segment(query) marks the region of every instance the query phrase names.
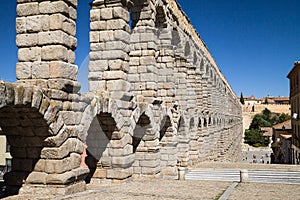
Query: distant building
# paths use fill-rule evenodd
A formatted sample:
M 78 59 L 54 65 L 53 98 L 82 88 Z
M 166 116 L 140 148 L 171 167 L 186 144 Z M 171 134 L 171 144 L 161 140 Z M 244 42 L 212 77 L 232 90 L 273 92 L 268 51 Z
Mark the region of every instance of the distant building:
M 273 140 L 272 149 L 274 153 L 274 163 L 279 164 L 292 164 L 292 133 L 293 133 L 292 129 L 291 120 L 288 120 L 284 122 L 273 126 Z
M 244 99 L 245 105 L 250 106 L 257 104 L 260 104 L 260 102 L 258 102 L 258 101 L 253 95 L 249 97 L 245 97 Z
M 270 127 L 261 127 L 260 130 L 262 133 L 266 144 L 270 144 L 267 146 L 271 147 L 272 139 L 272 128 Z
M 259 105 L 264 104 L 267 102 L 268 104 L 283 105 L 288 105 L 290 104 L 290 100 L 289 97 L 272 97 L 270 96 L 257 99 L 252 95 L 253 96 L 248 97 L 244 97 L 245 106 Z
M 300 164 L 300 122 L 299 118 L 300 102 L 300 89 L 299 85 L 300 71 L 300 61 L 296 62 L 293 68 L 290 72 L 287 77 L 289 78 L 290 82 L 290 99 L 291 105 L 292 123 L 291 121 L 292 127 L 292 163 L 295 164 Z
M 269 97 L 265 97 L 258 100 L 259 102 L 263 103 L 267 102 L 269 104 L 284 105 L 289 105 L 290 103 L 289 97 L 273 97 L 267 96 Z
M 11 156 L 9 152 L 10 152 L 10 146 L 7 142 L 6 140 L 6 136 L 4 135 L 3 134 L 1 128 L 0 130 L 0 176 L 3 175 L 4 172 L 10 171 L 11 167 Z

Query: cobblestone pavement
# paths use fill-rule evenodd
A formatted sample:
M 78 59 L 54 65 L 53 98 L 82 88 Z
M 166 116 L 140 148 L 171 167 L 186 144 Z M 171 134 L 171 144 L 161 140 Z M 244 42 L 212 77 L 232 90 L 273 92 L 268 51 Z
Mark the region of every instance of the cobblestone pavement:
M 238 200 L 242 199 L 247 200 L 299 200 L 300 198 L 300 186 L 298 185 L 291 185 L 273 184 L 251 183 L 240 183 L 233 191 L 229 197 L 228 199 L 231 200 Z
M 5 200 L 21 200 L 44 199 L 67 200 L 99 200 L 97 199 L 106 200 L 185 200 L 218 199 L 231 184 L 230 182 L 197 181 L 180 181 L 176 180 L 148 179 L 143 180 L 131 181 L 119 184 L 114 184 L 110 186 L 105 186 L 89 185 L 88 191 L 69 196 L 55 198 L 52 196 L 44 197 L 28 196 L 18 196 L 6 198 Z M 229 197 L 230 200 L 241 200 L 239 199 L 248 200 L 283 200 L 295 200 L 300 199 L 300 185 L 263 184 L 257 183 L 240 183 L 233 191 Z
M 232 183 L 230 182 L 198 181 L 182 181 L 174 180 L 152 179 L 132 179 L 122 183 L 114 183 L 110 185 L 89 184 L 86 192 L 79 193 L 72 196 L 56 197 L 56 200 L 95 200 L 99 199 L 104 200 L 184 200 L 217 199 L 218 199 Z M 274 200 L 274 199 L 295 200 L 300 199 L 300 185 L 294 185 L 273 184 L 257 183 L 240 183 L 229 196 L 229 200 L 238 200 L 242 199 L 247 200 L 263 200 L 267 199 Z M 300 171 L 300 166 L 288 165 L 265 165 L 253 164 L 231 163 L 202 163 L 194 166 L 193 168 L 229 168 L 233 169 L 237 168 L 242 169 L 268 169 Z M 7 198 L 4 200 L 14 200 L 51 199 L 55 199 L 54 196 L 42 196 L 44 197 L 18 195 L 16 196 Z
M 184 199 L 188 200 L 211 199 L 217 199 L 228 188 L 231 183 L 227 182 L 216 182 L 194 181 L 163 180 L 159 179 L 151 180 L 141 180 L 122 184 L 115 186 L 93 191 L 92 193 L 86 194 L 83 193 L 78 195 L 77 197 L 73 196 L 65 199 L 69 200 L 94 199 L 99 199 L 100 196 L 102 200 L 113 200 L 117 199 L 128 200 L 157 200 L 155 199 L 164 200 L 180 200 Z

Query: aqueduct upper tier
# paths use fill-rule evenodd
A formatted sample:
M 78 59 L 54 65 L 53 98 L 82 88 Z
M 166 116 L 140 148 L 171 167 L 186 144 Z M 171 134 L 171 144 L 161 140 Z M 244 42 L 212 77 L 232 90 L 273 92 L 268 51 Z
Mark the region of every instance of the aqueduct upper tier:
M 12 171 L 5 175 L 8 190 L 29 193 L 51 192 L 66 194 L 84 190 L 86 182 L 104 179 L 113 180 L 121 180 L 133 176 L 160 176 L 174 179 L 178 176 L 177 168 L 191 166 L 194 162 L 209 161 L 235 161 L 240 159 L 242 132 L 242 109 L 235 94 L 219 69 L 215 61 L 176 0 L 96 0 L 91 2 L 90 21 L 90 34 L 89 93 L 79 94 L 80 85 L 77 81 L 77 67 L 74 63 L 77 43 L 76 34 L 77 0 L 17 0 L 16 39 L 18 48 L 17 82 L 13 84 L 0 82 L 0 125 L 10 144 L 13 161 Z M 87 167 L 83 167 L 82 155 L 86 150 L 87 156 L 85 160 Z

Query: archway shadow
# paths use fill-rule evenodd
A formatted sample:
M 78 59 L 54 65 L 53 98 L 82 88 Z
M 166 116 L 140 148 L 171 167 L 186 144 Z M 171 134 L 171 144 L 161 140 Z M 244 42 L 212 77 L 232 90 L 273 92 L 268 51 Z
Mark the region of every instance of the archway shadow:
M 49 131 L 49 126 L 41 113 L 39 113 L 38 109 L 27 106 L 19 106 L 7 106 L 0 109 L 0 125 L 10 147 L 10 153 L 12 158 L 11 162 L 12 164 L 11 171 L 5 173 L 3 177 L 4 182 L 0 182 L 0 198 L 1 198 L 18 194 L 20 189 L 25 182 L 30 173 L 33 172 L 36 164 L 40 159 L 41 152 L 44 146 L 44 140 L 51 135 Z
M 97 168 L 109 167 L 107 166 L 103 166 L 101 159 L 104 155 L 107 149 L 109 143 L 112 137 L 113 132 L 116 131 L 116 123 L 115 121 L 109 113 L 101 113 L 95 117 L 92 122 L 88 131 L 87 141 L 87 156 L 85 161 L 87 165 L 90 170 L 90 172 L 86 179 L 86 183 L 90 183 L 91 180 Z

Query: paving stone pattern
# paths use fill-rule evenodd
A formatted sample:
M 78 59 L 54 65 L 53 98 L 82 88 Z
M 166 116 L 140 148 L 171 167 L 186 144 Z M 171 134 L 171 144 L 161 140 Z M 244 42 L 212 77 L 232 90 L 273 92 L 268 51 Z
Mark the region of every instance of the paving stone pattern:
M 82 200 L 86 199 L 93 200 L 99 199 L 110 200 L 167 200 L 175 200 L 184 199 L 188 200 L 211 199 L 218 199 L 232 183 L 228 182 L 200 181 L 189 181 L 161 180 L 157 179 L 155 180 L 135 180 L 134 182 L 130 182 L 109 186 L 92 185 L 88 186 L 88 191 L 68 196 L 61 196 L 45 195 L 41 196 L 23 195 L 13 197 L 5 198 L 5 200 L 15 200 L 20 199 L 24 200 L 37 199 L 74 200 Z M 254 183 L 239 183 L 233 190 L 227 199 L 238 200 L 242 199 L 249 200 L 274 200 L 282 200 L 280 199 L 292 200 L 299 199 L 300 194 L 299 190 L 299 186 L 294 185 L 290 185 Z

